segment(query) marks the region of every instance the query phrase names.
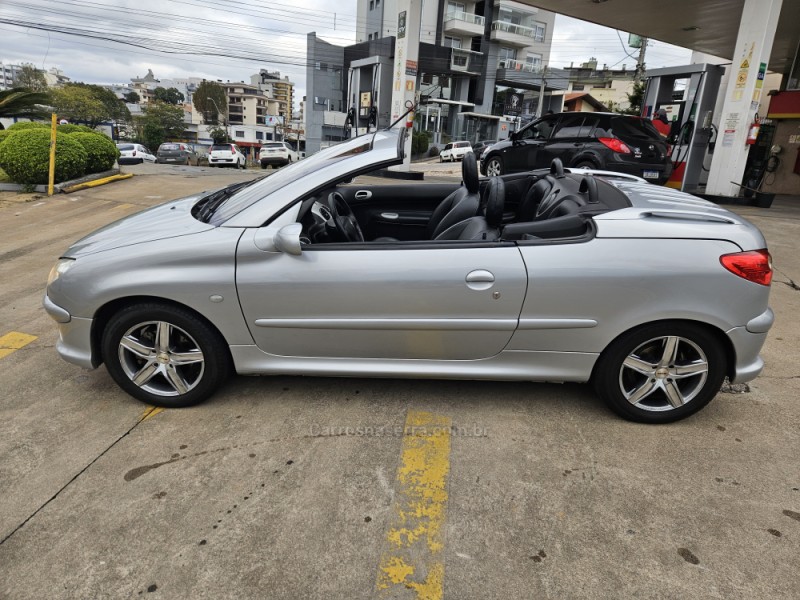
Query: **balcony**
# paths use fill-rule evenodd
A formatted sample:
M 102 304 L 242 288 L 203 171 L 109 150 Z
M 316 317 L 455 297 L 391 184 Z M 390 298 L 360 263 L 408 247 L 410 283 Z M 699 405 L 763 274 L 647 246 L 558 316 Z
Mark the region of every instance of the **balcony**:
M 498 70 L 502 69 L 511 71 L 524 72 L 536 74 L 541 74 L 545 68 L 541 62 L 537 63 L 529 63 L 511 59 L 500 59 L 498 62 Z
M 455 72 L 459 72 L 474 75 L 479 75 L 482 71 L 484 60 L 484 53 L 463 49 L 451 48 L 450 69 Z
M 444 31 L 448 34 L 455 34 L 465 36 L 478 36 L 484 34 L 485 20 L 483 16 L 456 10 L 451 10 L 446 15 L 444 21 Z
M 534 28 L 524 26 L 502 21 L 495 21 L 492 25 L 492 29 L 490 37 L 491 40 L 500 42 L 511 46 L 522 47 L 532 46 L 536 41 L 536 32 Z

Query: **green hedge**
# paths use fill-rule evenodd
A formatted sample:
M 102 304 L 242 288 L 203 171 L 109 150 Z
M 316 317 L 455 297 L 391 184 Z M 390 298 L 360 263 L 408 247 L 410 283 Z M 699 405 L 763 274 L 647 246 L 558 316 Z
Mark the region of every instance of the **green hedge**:
M 0 166 L 14 182 L 22 184 L 44 184 L 48 183 L 50 134 L 49 129 L 21 128 L 22 132 L 14 129 L 0 146 Z M 55 177 L 56 182 L 62 182 L 82 176 L 85 172 L 88 155 L 82 144 L 67 134 L 58 132 L 56 142 L 56 154 Z
M 6 130 L 0 130 L 0 146 L 6 138 L 11 133 L 9 130 L 5 129 Z
M 69 138 L 79 142 L 87 152 L 88 156 L 86 163 L 86 173 L 95 173 L 109 170 L 113 167 L 115 162 L 119 155 L 119 151 L 113 141 L 102 133 L 94 132 L 89 133 L 85 132 L 69 133 Z
M 98 131 L 87 126 L 83 125 L 68 124 L 58 125 L 57 131 L 68 134 L 78 133 L 82 133 L 101 134 Z
M 30 122 L 18 122 L 13 124 L 6 129 L 9 131 L 18 131 L 36 129 L 41 129 L 46 128 L 48 129 L 52 126 L 48 123 L 32 121 Z

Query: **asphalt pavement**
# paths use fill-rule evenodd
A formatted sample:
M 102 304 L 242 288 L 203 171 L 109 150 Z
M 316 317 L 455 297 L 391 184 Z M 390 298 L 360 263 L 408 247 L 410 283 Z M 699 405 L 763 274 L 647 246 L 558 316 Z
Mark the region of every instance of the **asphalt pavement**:
M 761 227 L 768 239 L 776 270 L 771 303 L 778 319 L 763 350 L 767 369 L 741 393 L 722 393 L 704 410 L 684 422 L 656 427 L 628 423 L 612 415 L 584 385 L 285 377 L 236 377 L 208 403 L 186 410 L 152 409 L 130 398 L 113 383 L 104 368 L 88 372 L 62 361 L 55 352 L 56 328 L 40 307 L 48 271 L 64 248 L 93 229 L 154 204 L 266 173 L 208 168 L 146 165 L 122 168 L 137 175 L 130 180 L 54 198 L 0 193 L 0 598 L 344 598 L 601 598 L 796 598 L 800 583 L 800 360 L 800 199 L 778 200 L 772 209 L 735 208 Z M 407 435 L 412 427 L 432 431 L 427 439 Z M 413 465 L 423 465 L 424 481 L 409 475 Z

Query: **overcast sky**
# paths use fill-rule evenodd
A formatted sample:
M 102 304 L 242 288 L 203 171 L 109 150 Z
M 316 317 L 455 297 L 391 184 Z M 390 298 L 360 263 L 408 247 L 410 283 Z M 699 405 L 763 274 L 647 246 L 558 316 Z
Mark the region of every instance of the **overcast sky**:
M 296 84 L 296 103 L 305 95 L 305 62 L 306 34 L 311 31 L 330 42 L 345 45 L 355 42 L 356 0 L 270 0 L 239 0 L 222 4 L 215 0 L 1 0 L 0 20 L 18 23 L 0 22 L 0 60 L 5 63 L 29 62 L 46 69 L 57 67 L 73 80 L 94 83 L 127 83 L 132 77 L 145 75 L 150 68 L 157 78 L 196 77 L 237 81 L 246 80 L 260 69 L 279 70 Z M 563 67 L 584 62 L 594 55 L 600 64 L 634 67 L 635 51 L 621 44 L 616 31 L 560 15 L 556 19 L 550 66 Z M 647 66 L 651 68 L 689 63 L 690 51 L 652 40 L 647 52 Z M 33 27 L 42 24 L 77 31 L 82 35 L 43 31 Z M 125 45 L 101 38 L 123 39 L 136 45 Z M 627 45 L 627 33 L 621 38 Z

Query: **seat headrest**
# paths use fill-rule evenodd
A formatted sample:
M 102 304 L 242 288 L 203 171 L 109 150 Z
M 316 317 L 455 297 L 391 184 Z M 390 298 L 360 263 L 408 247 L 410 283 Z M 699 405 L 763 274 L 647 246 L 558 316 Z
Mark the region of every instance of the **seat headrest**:
M 536 213 L 536 209 L 542 200 L 545 198 L 552 188 L 552 183 L 548 180 L 544 178 L 538 180 L 532 185 L 531 185 L 518 209 L 517 214 L 516 221 L 520 222 L 527 221 L 532 221 Z
M 494 177 L 489 180 L 485 194 L 485 203 L 484 212 L 487 223 L 492 227 L 499 227 L 502 225 L 505 200 L 505 183 L 500 177 Z
M 474 194 L 479 193 L 479 175 L 477 163 L 474 153 L 469 152 L 462 158 L 462 176 L 463 182 L 468 192 Z

